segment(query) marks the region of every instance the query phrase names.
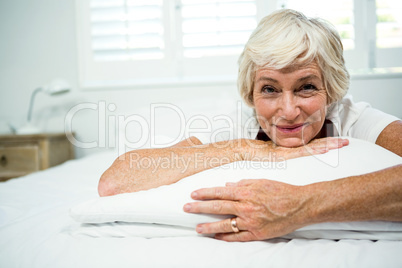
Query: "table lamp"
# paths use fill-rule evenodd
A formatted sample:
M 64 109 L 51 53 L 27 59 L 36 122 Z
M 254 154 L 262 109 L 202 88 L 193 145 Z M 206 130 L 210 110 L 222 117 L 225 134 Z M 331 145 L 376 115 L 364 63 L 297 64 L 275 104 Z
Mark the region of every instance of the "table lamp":
M 17 134 L 36 134 L 41 132 L 41 129 L 33 124 L 31 120 L 32 118 L 32 113 L 34 101 L 35 97 L 37 93 L 42 92 L 51 95 L 51 96 L 58 95 L 66 93 L 70 91 L 70 87 L 67 82 L 61 79 L 54 79 L 56 80 L 52 80 L 49 84 L 35 89 L 32 94 L 31 96 L 27 119 L 27 124 L 17 130 Z

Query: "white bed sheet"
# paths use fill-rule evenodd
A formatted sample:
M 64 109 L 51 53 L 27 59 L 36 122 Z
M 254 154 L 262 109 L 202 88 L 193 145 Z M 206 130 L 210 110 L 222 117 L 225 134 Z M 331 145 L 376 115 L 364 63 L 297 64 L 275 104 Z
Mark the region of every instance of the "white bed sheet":
M 69 217 L 69 209 L 73 206 L 89 199 L 97 197 L 97 182 L 102 172 L 118 156 L 114 153 L 104 153 L 69 162 L 54 168 L 0 184 L 0 267 L 150 267 L 402 267 L 402 241 L 394 241 L 382 240 L 378 241 L 342 239 L 338 240 L 322 239 L 275 239 L 261 242 L 231 243 L 215 240 L 209 237 L 191 236 L 154 238 L 150 239 L 142 237 L 105 237 L 95 238 L 87 236 L 73 235 L 72 231 L 80 225 Z

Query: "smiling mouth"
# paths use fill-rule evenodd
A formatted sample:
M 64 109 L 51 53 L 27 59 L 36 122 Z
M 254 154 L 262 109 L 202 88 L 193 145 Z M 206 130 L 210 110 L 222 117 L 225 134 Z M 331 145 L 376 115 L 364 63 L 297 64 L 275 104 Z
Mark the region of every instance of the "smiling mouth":
M 280 125 L 275 125 L 278 131 L 279 130 L 281 132 L 286 134 L 297 133 L 301 131 L 303 127 L 307 125 L 307 123 L 301 123 L 303 124 L 288 125 L 284 125 L 278 126 Z

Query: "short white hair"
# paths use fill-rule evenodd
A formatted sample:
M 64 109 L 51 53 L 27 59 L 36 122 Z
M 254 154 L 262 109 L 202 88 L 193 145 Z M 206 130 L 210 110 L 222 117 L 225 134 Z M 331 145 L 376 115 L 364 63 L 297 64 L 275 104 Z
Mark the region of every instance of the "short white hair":
M 256 71 L 262 68 L 268 68 L 281 69 L 291 67 L 304 66 L 313 62 L 317 63 L 322 75 L 323 82 L 327 93 L 328 104 L 332 103 L 341 99 L 345 96 L 349 87 L 350 76 L 346 68 L 343 56 L 343 48 L 340 37 L 333 25 L 326 21 L 318 18 L 308 18 L 300 12 L 288 9 L 283 9 L 274 12 L 262 19 L 257 27 L 251 35 L 239 59 L 238 88 L 243 99 L 249 106 L 254 107 L 253 94 L 254 82 Z

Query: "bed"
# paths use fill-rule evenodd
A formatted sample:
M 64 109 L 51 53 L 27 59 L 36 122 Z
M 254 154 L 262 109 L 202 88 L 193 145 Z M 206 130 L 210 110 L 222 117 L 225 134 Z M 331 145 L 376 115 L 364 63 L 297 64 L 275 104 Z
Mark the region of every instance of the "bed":
M 190 176 L 175 184 L 137 193 L 120 195 L 116 197 L 98 198 L 97 185 L 99 177 L 118 155 L 117 151 L 103 152 L 67 162 L 56 167 L 5 182 L 0 184 L 0 267 L 190 267 L 402 267 L 402 224 L 390 222 L 373 222 L 329 224 L 297 231 L 285 237 L 256 242 L 232 243 L 216 240 L 210 237 L 197 235 L 193 228 L 197 222 L 215 220 L 211 215 L 187 215 L 181 209 L 184 203 L 190 201 L 191 188 L 223 185 L 225 181 L 241 179 L 247 174 L 248 178 L 272 177 L 295 184 L 305 184 L 324 178 L 330 180 L 349 174 L 360 174 L 402 163 L 401 158 L 377 146 L 361 141 L 352 139 L 350 146 L 319 156 L 310 156 L 287 161 L 284 169 L 277 166 L 261 166 L 250 168 L 253 163 L 245 163 L 241 166 L 229 165 Z M 301 180 L 298 171 L 301 167 L 304 171 Z M 322 169 L 327 169 L 327 177 L 320 173 Z

